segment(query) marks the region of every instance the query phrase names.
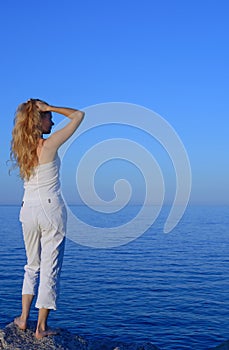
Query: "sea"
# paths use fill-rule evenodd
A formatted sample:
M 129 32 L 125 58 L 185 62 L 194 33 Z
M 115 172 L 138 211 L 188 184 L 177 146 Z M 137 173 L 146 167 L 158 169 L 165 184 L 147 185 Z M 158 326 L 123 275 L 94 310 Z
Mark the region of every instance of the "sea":
M 128 243 L 111 248 L 98 248 L 81 245 L 67 238 L 61 277 L 61 290 L 57 310 L 50 313 L 49 326 L 64 328 L 87 339 L 102 339 L 141 343 L 150 342 L 161 349 L 170 350 L 188 349 L 203 350 L 212 348 L 229 339 L 229 206 L 193 206 L 189 205 L 178 225 L 169 233 L 163 233 L 163 226 L 168 214 L 168 207 L 163 207 L 157 219 L 142 235 Z M 0 328 L 3 328 L 21 312 L 21 290 L 26 258 L 21 227 L 18 217 L 20 206 L 0 206 Z M 91 213 L 85 206 L 72 206 L 71 210 L 85 220 L 91 220 Z M 97 226 L 104 227 L 104 221 L 109 227 L 109 216 L 107 220 L 101 215 L 96 215 Z M 37 317 L 37 312 L 33 303 L 30 318 L 34 321 Z M 130 207 L 127 215 L 136 214 L 136 206 Z M 111 217 L 119 227 L 120 215 Z

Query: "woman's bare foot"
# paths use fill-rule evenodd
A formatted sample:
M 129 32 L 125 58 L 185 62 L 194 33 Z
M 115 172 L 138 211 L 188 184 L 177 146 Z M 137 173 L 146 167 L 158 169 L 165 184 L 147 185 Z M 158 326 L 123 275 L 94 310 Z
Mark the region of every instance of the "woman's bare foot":
M 17 327 L 21 330 L 26 330 L 27 326 L 27 324 L 26 320 L 24 320 L 20 317 L 22 316 L 19 316 L 14 319 L 14 324 L 18 326 Z
M 53 335 L 57 335 L 59 333 L 58 330 L 55 330 L 50 329 L 46 330 L 36 330 L 35 335 L 35 336 L 37 339 L 41 339 L 45 337 Z

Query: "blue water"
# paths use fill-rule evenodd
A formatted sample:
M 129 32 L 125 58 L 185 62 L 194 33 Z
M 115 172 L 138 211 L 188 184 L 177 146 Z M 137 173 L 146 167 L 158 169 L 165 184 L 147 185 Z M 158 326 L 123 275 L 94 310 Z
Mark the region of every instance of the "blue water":
M 88 248 L 67 240 L 64 262 L 61 279 L 61 292 L 58 310 L 50 314 L 50 324 L 59 327 L 65 327 L 73 332 L 89 338 L 99 338 L 103 337 L 124 341 L 150 341 L 162 349 L 170 350 L 175 349 L 208 349 L 218 345 L 229 338 L 229 271 L 228 267 L 229 239 L 229 207 L 206 207 L 194 206 L 188 208 L 184 216 L 176 228 L 170 234 L 163 234 L 163 225 L 168 209 L 163 210 L 154 224 L 144 235 L 127 245 L 107 250 Z M 25 254 L 20 224 L 18 220 L 19 207 L 9 206 L 1 206 L 0 211 L 1 236 L 0 255 L 0 328 L 4 326 L 20 313 L 21 286 L 25 261 Z M 89 215 L 84 207 L 72 208 L 82 216 Z M 33 308 L 30 319 L 35 319 L 38 311 Z M 96 216 L 103 226 L 102 216 Z

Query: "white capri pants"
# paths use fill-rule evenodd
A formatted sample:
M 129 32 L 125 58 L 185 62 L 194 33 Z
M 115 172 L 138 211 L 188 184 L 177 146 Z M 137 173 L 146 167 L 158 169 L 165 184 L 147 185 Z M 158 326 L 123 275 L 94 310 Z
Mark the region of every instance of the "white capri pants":
M 26 200 L 22 203 L 22 207 L 20 213 L 20 220 L 22 224 L 23 234 L 27 259 L 27 263 L 24 267 L 25 271 L 22 292 L 22 294 L 26 294 L 35 295 L 37 291 L 39 281 L 38 293 L 35 307 L 40 308 L 52 309 L 56 310 L 56 303 L 59 292 L 59 279 L 63 260 L 65 241 L 67 213 L 64 203 L 61 197 L 55 197 L 53 198 L 44 198 L 40 201 Z

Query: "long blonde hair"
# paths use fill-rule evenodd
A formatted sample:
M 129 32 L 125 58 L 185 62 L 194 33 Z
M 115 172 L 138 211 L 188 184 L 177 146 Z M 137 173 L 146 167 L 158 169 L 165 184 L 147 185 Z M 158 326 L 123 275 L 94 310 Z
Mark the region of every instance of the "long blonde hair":
M 20 175 L 22 179 L 28 180 L 31 175 L 32 175 L 34 167 L 38 164 L 37 148 L 39 140 L 42 135 L 42 126 L 41 122 L 42 112 L 39 111 L 36 105 L 36 99 L 31 99 L 26 102 L 19 105 L 16 112 L 14 120 L 14 127 L 12 132 L 11 151 L 10 156 L 14 166 L 12 167 L 19 167 L 20 171 Z

